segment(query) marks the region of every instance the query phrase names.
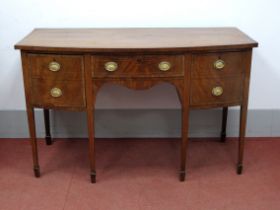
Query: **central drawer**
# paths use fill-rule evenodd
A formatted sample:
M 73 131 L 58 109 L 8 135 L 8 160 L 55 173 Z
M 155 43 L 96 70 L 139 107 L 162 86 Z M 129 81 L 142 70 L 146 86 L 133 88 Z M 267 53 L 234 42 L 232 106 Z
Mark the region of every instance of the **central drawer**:
M 147 77 L 176 77 L 184 75 L 183 60 L 183 56 L 177 55 L 145 55 L 141 56 L 92 56 L 93 68 L 92 76 L 95 78 L 112 77 Z

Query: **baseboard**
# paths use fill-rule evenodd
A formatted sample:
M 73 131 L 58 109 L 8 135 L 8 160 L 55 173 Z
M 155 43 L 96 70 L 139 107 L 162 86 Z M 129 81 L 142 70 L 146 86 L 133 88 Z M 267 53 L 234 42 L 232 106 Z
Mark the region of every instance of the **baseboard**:
M 138 109 L 136 110 L 96 110 L 95 121 L 95 133 L 96 137 L 105 138 L 114 138 L 137 137 L 141 138 L 150 137 L 156 138 L 169 137 L 181 137 L 181 111 L 176 109 L 172 110 L 155 109 L 151 110 Z M 86 115 L 82 112 L 51 111 L 51 124 L 52 136 L 60 138 L 77 137 L 87 137 Z M 280 110 L 248 110 L 247 131 L 246 137 L 271 137 L 280 136 Z M 221 119 L 221 109 L 214 109 L 212 110 L 197 110 L 191 111 L 190 118 L 190 124 L 189 133 L 190 137 L 217 137 L 220 135 Z M 7 111 L 0 111 L 0 138 L 24 138 L 29 136 L 28 131 L 26 113 L 22 110 L 11 110 Z M 229 109 L 227 132 L 229 137 L 234 137 L 238 136 L 239 120 L 239 109 Z M 37 134 L 38 137 L 44 137 L 44 133 L 43 114 L 41 110 L 36 110 Z

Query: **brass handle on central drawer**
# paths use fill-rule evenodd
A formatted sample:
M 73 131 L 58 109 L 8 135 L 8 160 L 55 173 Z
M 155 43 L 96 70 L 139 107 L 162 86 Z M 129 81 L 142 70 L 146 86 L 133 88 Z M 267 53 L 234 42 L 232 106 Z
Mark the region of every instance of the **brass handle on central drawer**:
M 51 89 L 50 93 L 52 97 L 57 98 L 61 96 L 62 96 L 62 90 L 58 88 L 55 87 Z
M 171 66 L 171 63 L 166 61 L 163 61 L 159 63 L 158 68 L 162 71 L 166 71 L 170 70 Z
M 59 71 L 61 67 L 61 65 L 57 62 L 53 61 L 55 62 L 50 62 L 48 68 L 49 66 L 49 70 L 55 72 Z
M 217 96 L 221 96 L 223 93 L 223 88 L 220 86 L 216 86 L 218 87 L 214 87 L 212 90 L 212 95 Z
M 222 70 L 225 66 L 225 61 L 224 61 L 220 59 L 214 62 L 214 68 L 218 70 Z
M 115 62 L 106 62 L 104 66 L 107 71 L 112 72 L 117 70 L 118 66 L 119 65 Z

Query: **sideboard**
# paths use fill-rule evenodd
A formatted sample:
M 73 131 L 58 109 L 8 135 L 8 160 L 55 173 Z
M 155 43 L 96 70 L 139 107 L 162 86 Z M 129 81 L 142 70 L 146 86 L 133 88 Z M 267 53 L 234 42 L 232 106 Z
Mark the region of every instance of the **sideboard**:
M 181 103 L 182 113 L 182 122 L 179 177 L 181 181 L 185 181 L 186 167 L 186 157 L 188 142 L 189 109 L 204 109 L 221 107 L 223 111 L 221 141 L 225 141 L 228 106 L 240 106 L 240 128 L 238 148 L 237 169 L 238 174 L 242 174 L 242 168 L 247 112 L 251 63 L 252 57 L 252 49 L 259 44 L 236 28 L 114 28 L 109 29 L 35 29 L 14 47 L 21 50 L 22 64 L 30 138 L 32 148 L 34 173 L 36 177 L 40 176 L 34 116 L 34 108 L 42 108 L 44 112 L 47 144 L 51 144 L 49 109 L 59 109 L 75 111 L 83 111 L 87 113 L 90 170 L 91 183 L 96 183 L 94 124 L 94 112 L 97 93 L 105 83 L 113 83 L 137 90 L 150 88 L 159 83 L 166 82 L 172 84 L 176 89 Z

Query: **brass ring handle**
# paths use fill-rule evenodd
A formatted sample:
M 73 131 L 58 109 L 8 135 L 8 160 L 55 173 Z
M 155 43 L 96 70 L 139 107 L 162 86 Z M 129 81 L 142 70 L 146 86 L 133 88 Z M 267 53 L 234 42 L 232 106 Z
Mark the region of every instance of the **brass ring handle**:
M 105 69 L 110 72 L 116 71 L 118 67 L 118 64 L 115 62 L 106 62 L 104 66 Z
M 225 61 L 224 61 L 220 59 L 214 62 L 214 68 L 218 70 L 222 70 L 225 66 Z
M 158 64 L 158 68 L 162 71 L 166 71 L 170 70 L 171 66 L 171 63 L 167 61 L 163 61 Z
M 62 90 L 56 87 L 55 87 L 51 89 L 50 93 L 52 97 L 57 98 L 61 96 L 62 96 Z
M 214 87 L 212 90 L 212 95 L 215 96 L 221 96 L 223 93 L 223 88 L 220 86 L 216 86 L 218 87 Z
M 55 72 L 59 71 L 61 67 L 61 66 L 58 62 L 52 61 L 54 62 L 50 62 L 48 67 L 50 71 Z

